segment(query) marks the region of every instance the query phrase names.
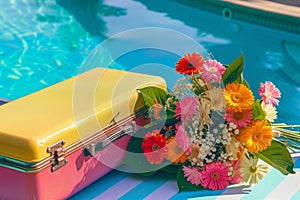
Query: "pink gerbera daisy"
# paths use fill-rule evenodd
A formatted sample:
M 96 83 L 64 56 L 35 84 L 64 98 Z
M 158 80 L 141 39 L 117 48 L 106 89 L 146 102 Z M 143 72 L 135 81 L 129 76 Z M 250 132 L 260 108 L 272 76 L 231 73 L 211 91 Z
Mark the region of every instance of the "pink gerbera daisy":
M 252 111 L 251 109 L 247 110 L 240 111 L 234 112 L 236 111 L 232 110 L 227 109 L 225 114 L 224 117 L 229 123 L 231 122 L 235 124 L 239 128 L 241 128 L 247 126 L 252 120 Z
M 142 147 L 144 154 L 148 161 L 152 164 L 158 164 L 162 162 L 165 156 L 167 151 L 166 144 L 167 144 L 165 135 L 162 134 L 161 135 L 159 130 L 153 130 L 152 132 L 148 132 L 145 136 L 142 142 Z
M 176 135 L 175 138 L 177 143 L 179 147 L 185 151 L 186 153 L 191 154 L 190 140 L 187 133 L 184 128 L 184 126 L 178 123 L 178 124 L 175 125 L 176 131 L 175 130 Z
M 230 183 L 233 184 L 239 184 L 242 180 L 242 178 L 240 168 L 241 168 L 240 165 L 240 160 L 236 160 L 238 161 L 233 161 L 231 162 L 233 169 L 232 168 L 232 173 L 230 177 L 231 177 Z
M 218 82 L 219 83 L 221 82 L 222 76 L 224 72 L 226 69 L 221 63 L 215 60 L 206 60 L 204 65 L 202 69 L 200 70 L 202 78 L 204 82 L 208 82 L 210 83 L 214 81 Z
M 276 87 L 272 82 L 268 81 L 263 84 L 262 82 L 259 89 L 259 94 L 262 98 L 263 101 L 267 104 L 278 105 L 279 101 L 279 100 L 277 99 L 281 97 L 281 93 L 277 87 L 276 89 Z
M 201 173 L 198 169 L 193 167 L 189 168 L 190 167 L 183 166 L 183 168 L 184 176 L 187 177 L 187 181 L 188 181 L 197 186 L 198 185 L 202 182 Z
M 196 97 L 190 97 L 186 96 L 178 102 L 176 104 L 176 109 L 174 110 L 176 119 L 182 118 L 181 119 L 184 121 L 190 121 L 190 120 L 193 116 L 193 115 L 196 111 L 196 109 L 198 102 Z
M 218 161 L 219 162 L 207 164 L 204 171 L 202 171 L 202 178 L 203 182 L 202 183 L 203 187 L 208 188 L 212 190 L 222 190 L 228 186 L 231 179 L 229 176 L 229 168 L 227 167 L 222 163 Z

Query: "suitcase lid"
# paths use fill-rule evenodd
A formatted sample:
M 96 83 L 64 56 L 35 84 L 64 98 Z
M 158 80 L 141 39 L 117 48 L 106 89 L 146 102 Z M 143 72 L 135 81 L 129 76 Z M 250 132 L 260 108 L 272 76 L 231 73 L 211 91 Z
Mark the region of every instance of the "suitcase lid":
M 123 71 L 103 68 L 96 68 L 87 72 L 16 100 L 1 106 L 0 109 L 0 157 L 19 161 L 27 163 L 35 163 L 49 157 L 49 147 L 55 144 L 60 144 L 63 139 L 65 148 L 83 139 L 107 126 L 113 121 L 119 121 L 134 113 L 135 110 L 143 107 L 142 103 L 136 104 L 138 96 L 136 89 L 148 86 L 156 86 L 165 89 L 167 85 L 162 77 L 155 76 Z

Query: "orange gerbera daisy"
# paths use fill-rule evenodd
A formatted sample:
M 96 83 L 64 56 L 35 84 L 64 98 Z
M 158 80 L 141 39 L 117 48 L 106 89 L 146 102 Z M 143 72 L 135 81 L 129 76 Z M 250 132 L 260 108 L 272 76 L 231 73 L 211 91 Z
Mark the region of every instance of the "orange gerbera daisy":
M 238 136 L 238 140 L 245 145 L 248 151 L 257 153 L 258 152 L 264 150 L 269 146 L 271 145 L 271 143 L 273 135 L 271 127 L 267 126 L 264 120 L 256 120 L 244 128 L 240 130 L 240 132 Z
M 182 163 L 186 161 L 187 160 L 187 156 L 184 152 L 178 145 L 173 135 L 169 140 L 168 138 L 167 145 L 167 152 L 166 159 L 170 160 L 172 162 L 177 163 L 181 162 Z
M 230 83 L 232 84 L 227 84 L 225 89 L 224 92 L 225 97 L 227 105 L 227 109 L 232 110 L 235 112 L 241 112 L 241 111 L 250 109 L 254 102 L 254 97 L 251 90 L 244 85 L 243 84 L 235 83 Z
M 195 53 L 189 54 L 189 53 L 184 55 L 184 57 L 183 57 L 177 62 L 175 67 L 177 72 L 178 72 L 181 74 L 191 75 L 194 74 L 198 74 L 200 69 L 203 68 L 204 62 L 204 61 L 201 55 L 197 53 L 193 52 Z

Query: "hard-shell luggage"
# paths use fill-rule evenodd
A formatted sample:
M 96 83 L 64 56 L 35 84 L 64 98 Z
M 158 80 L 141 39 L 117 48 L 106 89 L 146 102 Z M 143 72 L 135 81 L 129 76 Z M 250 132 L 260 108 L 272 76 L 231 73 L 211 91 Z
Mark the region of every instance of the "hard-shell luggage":
M 11 200 L 38 200 L 63 199 L 69 197 L 90 184 L 120 164 L 125 157 L 128 141 L 138 126 L 144 125 L 147 121 L 145 114 L 147 110 L 138 94 L 136 89 L 148 86 L 154 86 L 166 89 L 166 84 L 163 78 L 156 76 L 103 68 L 96 68 L 89 71 L 29 95 L 0 106 L 0 199 Z

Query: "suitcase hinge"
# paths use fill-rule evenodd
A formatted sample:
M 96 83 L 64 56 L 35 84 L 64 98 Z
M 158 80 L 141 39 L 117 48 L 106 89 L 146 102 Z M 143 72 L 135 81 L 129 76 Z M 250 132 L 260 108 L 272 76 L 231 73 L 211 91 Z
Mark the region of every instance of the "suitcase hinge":
M 65 157 L 65 153 L 63 147 L 64 143 L 65 144 L 64 140 L 62 140 L 54 144 L 47 148 L 47 152 L 50 153 L 51 159 L 50 161 L 52 166 L 51 167 L 51 172 L 53 172 L 64 166 L 67 162 L 66 158 Z

